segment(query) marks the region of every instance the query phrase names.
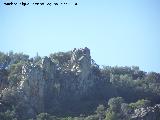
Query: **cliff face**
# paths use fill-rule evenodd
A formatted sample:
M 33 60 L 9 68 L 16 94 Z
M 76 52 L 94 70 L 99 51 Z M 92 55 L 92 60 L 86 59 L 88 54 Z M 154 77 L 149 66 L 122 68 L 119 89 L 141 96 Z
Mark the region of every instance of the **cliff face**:
M 49 91 L 46 90 L 49 89 L 50 86 L 54 84 L 55 78 L 56 67 L 54 63 L 49 59 L 51 58 L 45 57 L 42 62 L 38 65 L 33 64 L 31 63 L 27 65 L 23 66 L 22 71 L 22 80 L 19 86 L 17 87 L 22 91 L 23 91 L 27 100 L 34 109 L 38 112 L 43 112 L 44 110 L 44 106 L 45 94 L 48 94 Z
M 37 63 L 34 63 L 31 61 L 27 64 L 22 67 L 22 77 L 20 82 L 16 89 L 20 98 L 22 98 L 21 102 L 25 104 L 27 107 L 26 111 L 28 114 L 34 111 L 35 114 L 43 112 L 52 112 L 56 111 L 62 112 L 62 109 L 69 109 L 64 107 L 66 107 L 68 103 L 73 103 L 73 106 L 69 106 L 72 108 L 70 109 L 75 109 L 75 104 L 82 99 L 82 98 L 87 96 L 91 90 L 91 88 L 95 86 L 95 82 L 97 78 L 93 73 L 92 67 L 94 66 L 91 62 L 90 50 L 87 48 L 83 48 L 85 49 L 75 49 L 69 53 L 70 58 L 66 61 L 65 60 L 65 65 L 62 66 L 62 65 L 55 63 L 54 59 L 52 59 L 49 57 L 45 57 Z M 5 94 L 7 90 L 1 92 Z

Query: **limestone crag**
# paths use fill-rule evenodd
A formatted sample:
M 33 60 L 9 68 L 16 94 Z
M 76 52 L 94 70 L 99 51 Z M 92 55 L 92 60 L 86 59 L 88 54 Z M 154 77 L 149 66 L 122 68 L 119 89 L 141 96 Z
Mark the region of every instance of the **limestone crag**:
M 44 94 L 46 94 L 45 91 L 48 87 L 47 85 L 48 81 L 51 85 L 54 79 L 55 69 L 55 64 L 49 59 L 51 58 L 45 57 L 42 61 L 42 63 L 38 65 L 34 65 L 34 64 L 27 65 L 23 67 L 22 72 L 23 78 L 19 87 L 20 87 L 21 90 L 23 90 L 26 96 L 32 105 L 33 106 L 39 111 L 43 111 L 44 109 Z
M 71 67 L 72 65 L 71 71 L 75 73 L 77 75 L 78 75 L 77 79 L 77 83 L 80 90 L 82 91 L 86 91 L 86 87 L 87 89 L 86 84 L 89 88 L 90 85 L 92 85 L 93 79 L 89 78 L 91 75 L 91 61 L 90 50 L 87 48 L 83 49 L 75 49 L 72 51 L 71 62 Z
M 92 75 L 91 63 L 92 59 L 91 61 L 90 50 L 87 48 L 82 49 L 75 49 L 69 53 L 71 57 L 62 65 L 58 64 L 54 60 L 49 57 L 45 57 L 41 60 L 36 63 L 32 62 L 32 61 L 26 64 L 22 67 L 22 78 L 19 85 L 17 87 L 17 91 L 21 91 L 20 97 L 21 99 L 23 95 L 23 98 L 22 103 L 27 104 L 31 109 L 30 109 L 25 112 L 30 113 L 29 111 L 34 111 L 35 113 L 46 112 L 54 111 L 54 109 L 58 112 L 57 108 L 59 109 L 63 106 L 64 106 L 66 102 L 77 102 L 82 98 L 87 95 L 88 91 L 95 85 L 95 78 L 96 78 L 93 73 Z

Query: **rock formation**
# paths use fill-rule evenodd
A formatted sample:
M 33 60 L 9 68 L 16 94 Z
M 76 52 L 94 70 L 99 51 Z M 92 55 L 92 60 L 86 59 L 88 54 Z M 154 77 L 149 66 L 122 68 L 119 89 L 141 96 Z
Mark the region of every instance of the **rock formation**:
M 31 113 L 30 111 L 34 112 L 35 114 L 43 112 L 50 112 L 59 111 L 57 110 L 62 111 L 65 107 L 68 102 L 73 102 L 73 105 L 77 103 L 85 96 L 87 96 L 88 95 L 90 90 L 95 84 L 96 77 L 92 73 L 92 64 L 91 60 L 90 51 L 87 47 L 83 49 L 75 49 L 69 53 L 71 57 L 68 61 L 65 61 L 65 67 L 61 66 L 61 65 L 54 62 L 54 60 L 49 57 L 45 57 L 37 63 L 32 62 L 32 61 L 26 64 L 22 67 L 22 78 L 20 82 L 15 91 L 19 92 L 21 94 L 18 94 L 20 98 L 24 98 L 21 101 L 22 103 L 27 104 L 27 108 L 29 107 L 31 109 L 27 109 L 27 113 Z M 5 94 L 7 90 L 6 90 L 1 93 Z M 73 110 L 75 106 L 71 106 Z
M 4 103 L 5 100 L 6 102 L 16 106 L 16 112 L 20 115 L 18 115 L 20 119 L 26 119 L 35 117 L 38 113 L 46 112 L 53 115 L 65 115 L 63 114 L 72 115 L 70 114 L 76 115 L 88 113 L 88 111 L 94 110 L 101 102 L 102 104 L 110 98 L 117 96 L 117 89 L 112 89 L 113 85 L 109 82 L 110 78 L 110 74 L 104 74 L 100 71 L 99 67 L 91 58 L 90 51 L 87 47 L 83 49 L 75 49 L 72 51 L 67 52 L 62 54 L 58 53 L 55 55 L 48 57 L 47 56 L 41 59 L 34 60 L 33 58 L 24 60 L 25 61 L 21 68 L 18 74 L 20 81 L 14 86 L 8 85 L 8 80 L 7 71 L 4 69 L 0 69 L 0 93 L 1 93 L 0 97 Z M 157 120 L 160 110 L 160 106 L 158 105 L 154 107 L 141 108 L 137 109 L 131 114 L 125 112 L 124 116 L 130 116 L 134 120 Z M 0 103 L 1 108 L 6 106 Z M 13 77 L 17 74 L 13 73 Z
M 135 109 L 134 113 L 131 117 L 131 120 L 159 120 L 160 116 L 160 105 L 158 104 L 152 107 L 148 107 L 144 108 L 144 107 L 136 109 Z

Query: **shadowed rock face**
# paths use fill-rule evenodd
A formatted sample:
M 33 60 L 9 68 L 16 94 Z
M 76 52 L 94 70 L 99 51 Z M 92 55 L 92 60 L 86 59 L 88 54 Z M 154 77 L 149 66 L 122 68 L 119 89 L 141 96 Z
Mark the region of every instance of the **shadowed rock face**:
M 43 112 L 47 112 L 51 113 L 56 111 L 57 112 L 62 112 L 62 109 L 68 109 L 70 108 L 66 108 L 67 104 L 71 104 L 71 102 L 73 106 L 69 106 L 71 107 L 71 111 L 74 111 L 75 106 L 82 98 L 87 96 L 91 90 L 92 87 L 94 87 L 97 77 L 92 73 L 91 64 L 91 60 L 90 51 L 87 47 L 83 49 L 75 49 L 69 53 L 71 57 L 65 64 L 67 64 L 65 68 L 60 66 L 60 65 L 55 63 L 50 57 L 45 57 L 37 64 L 31 62 L 27 64 L 22 67 L 22 79 L 20 83 L 17 88 L 17 92 L 21 90 L 20 98 L 22 98 L 22 103 L 27 104 L 26 110 L 27 113 L 31 113 L 30 111 L 37 113 Z M 27 108 L 29 107 L 30 109 Z
M 0 93 L 1 91 L 2 90 L 8 86 L 8 80 L 7 82 L 8 78 L 8 72 L 4 69 L 0 69 Z

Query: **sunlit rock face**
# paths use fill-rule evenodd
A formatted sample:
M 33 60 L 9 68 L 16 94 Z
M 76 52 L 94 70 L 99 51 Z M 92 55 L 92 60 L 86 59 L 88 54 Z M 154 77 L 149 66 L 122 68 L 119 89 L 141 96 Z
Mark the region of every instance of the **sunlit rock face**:
M 34 107 L 37 111 L 38 112 L 43 112 L 44 110 L 44 103 L 46 94 L 48 94 L 47 89 L 49 89 L 50 86 L 53 85 L 54 79 L 56 78 L 54 78 L 56 71 L 56 65 L 52 62 L 50 58 L 46 57 L 45 57 L 40 64 L 36 65 L 32 64 L 32 63 L 28 65 L 24 66 L 23 67 L 22 72 L 23 78 L 19 87 L 22 91 L 23 90 L 26 97 L 30 103 L 30 105 Z
M 144 108 L 135 109 L 134 113 L 131 117 L 131 120 L 159 120 L 160 116 L 160 105 L 158 104 L 152 107 L 148 107 Z
M 23 95 L 25 95 L 25 100 L 37 113 L 44 112 L 48 112 L 57 111 L 61 111 L 61 108 L 65 109 L 65 105 L 69 102 L 72 103 L 79 103 L 77 102 L 81 100 L 81 98 L 88 95 L 90 90 L 95 84 L 95 76 L 92 72 L 91 67 L 91 60 L 90 51 L 87 47 L 83 49 L 75 49 L 69 53 L 71 57 L 66 63 L 67 69 L 66 67 L 61 68 L 60 65 L 56 64 L 50 57 L 45 57 L 37 64 L 35 64 L 31 62 L 22 67 L 22 79 L 19 86 L 18 87 L 19 90 L 23 91 Z
M 93 85 L 93 79 L 91 79 L 91 61 L 90 50 L 87 48 L 83 48 L 85 49 L 75 49 L 72 51 L 71 62 L 71 66 L 72 66 L 71 70 L 75 75 L 76 73 L 76 80 L 75 78 L 76 83 L 74 84 L 79 84 L 78 85 L 76 89 L 79 89 L 82 93 L 84 90 L 84 92 L 86 91 L 88 87 Z M 74 86 L 76 85 L 72 85 Z

